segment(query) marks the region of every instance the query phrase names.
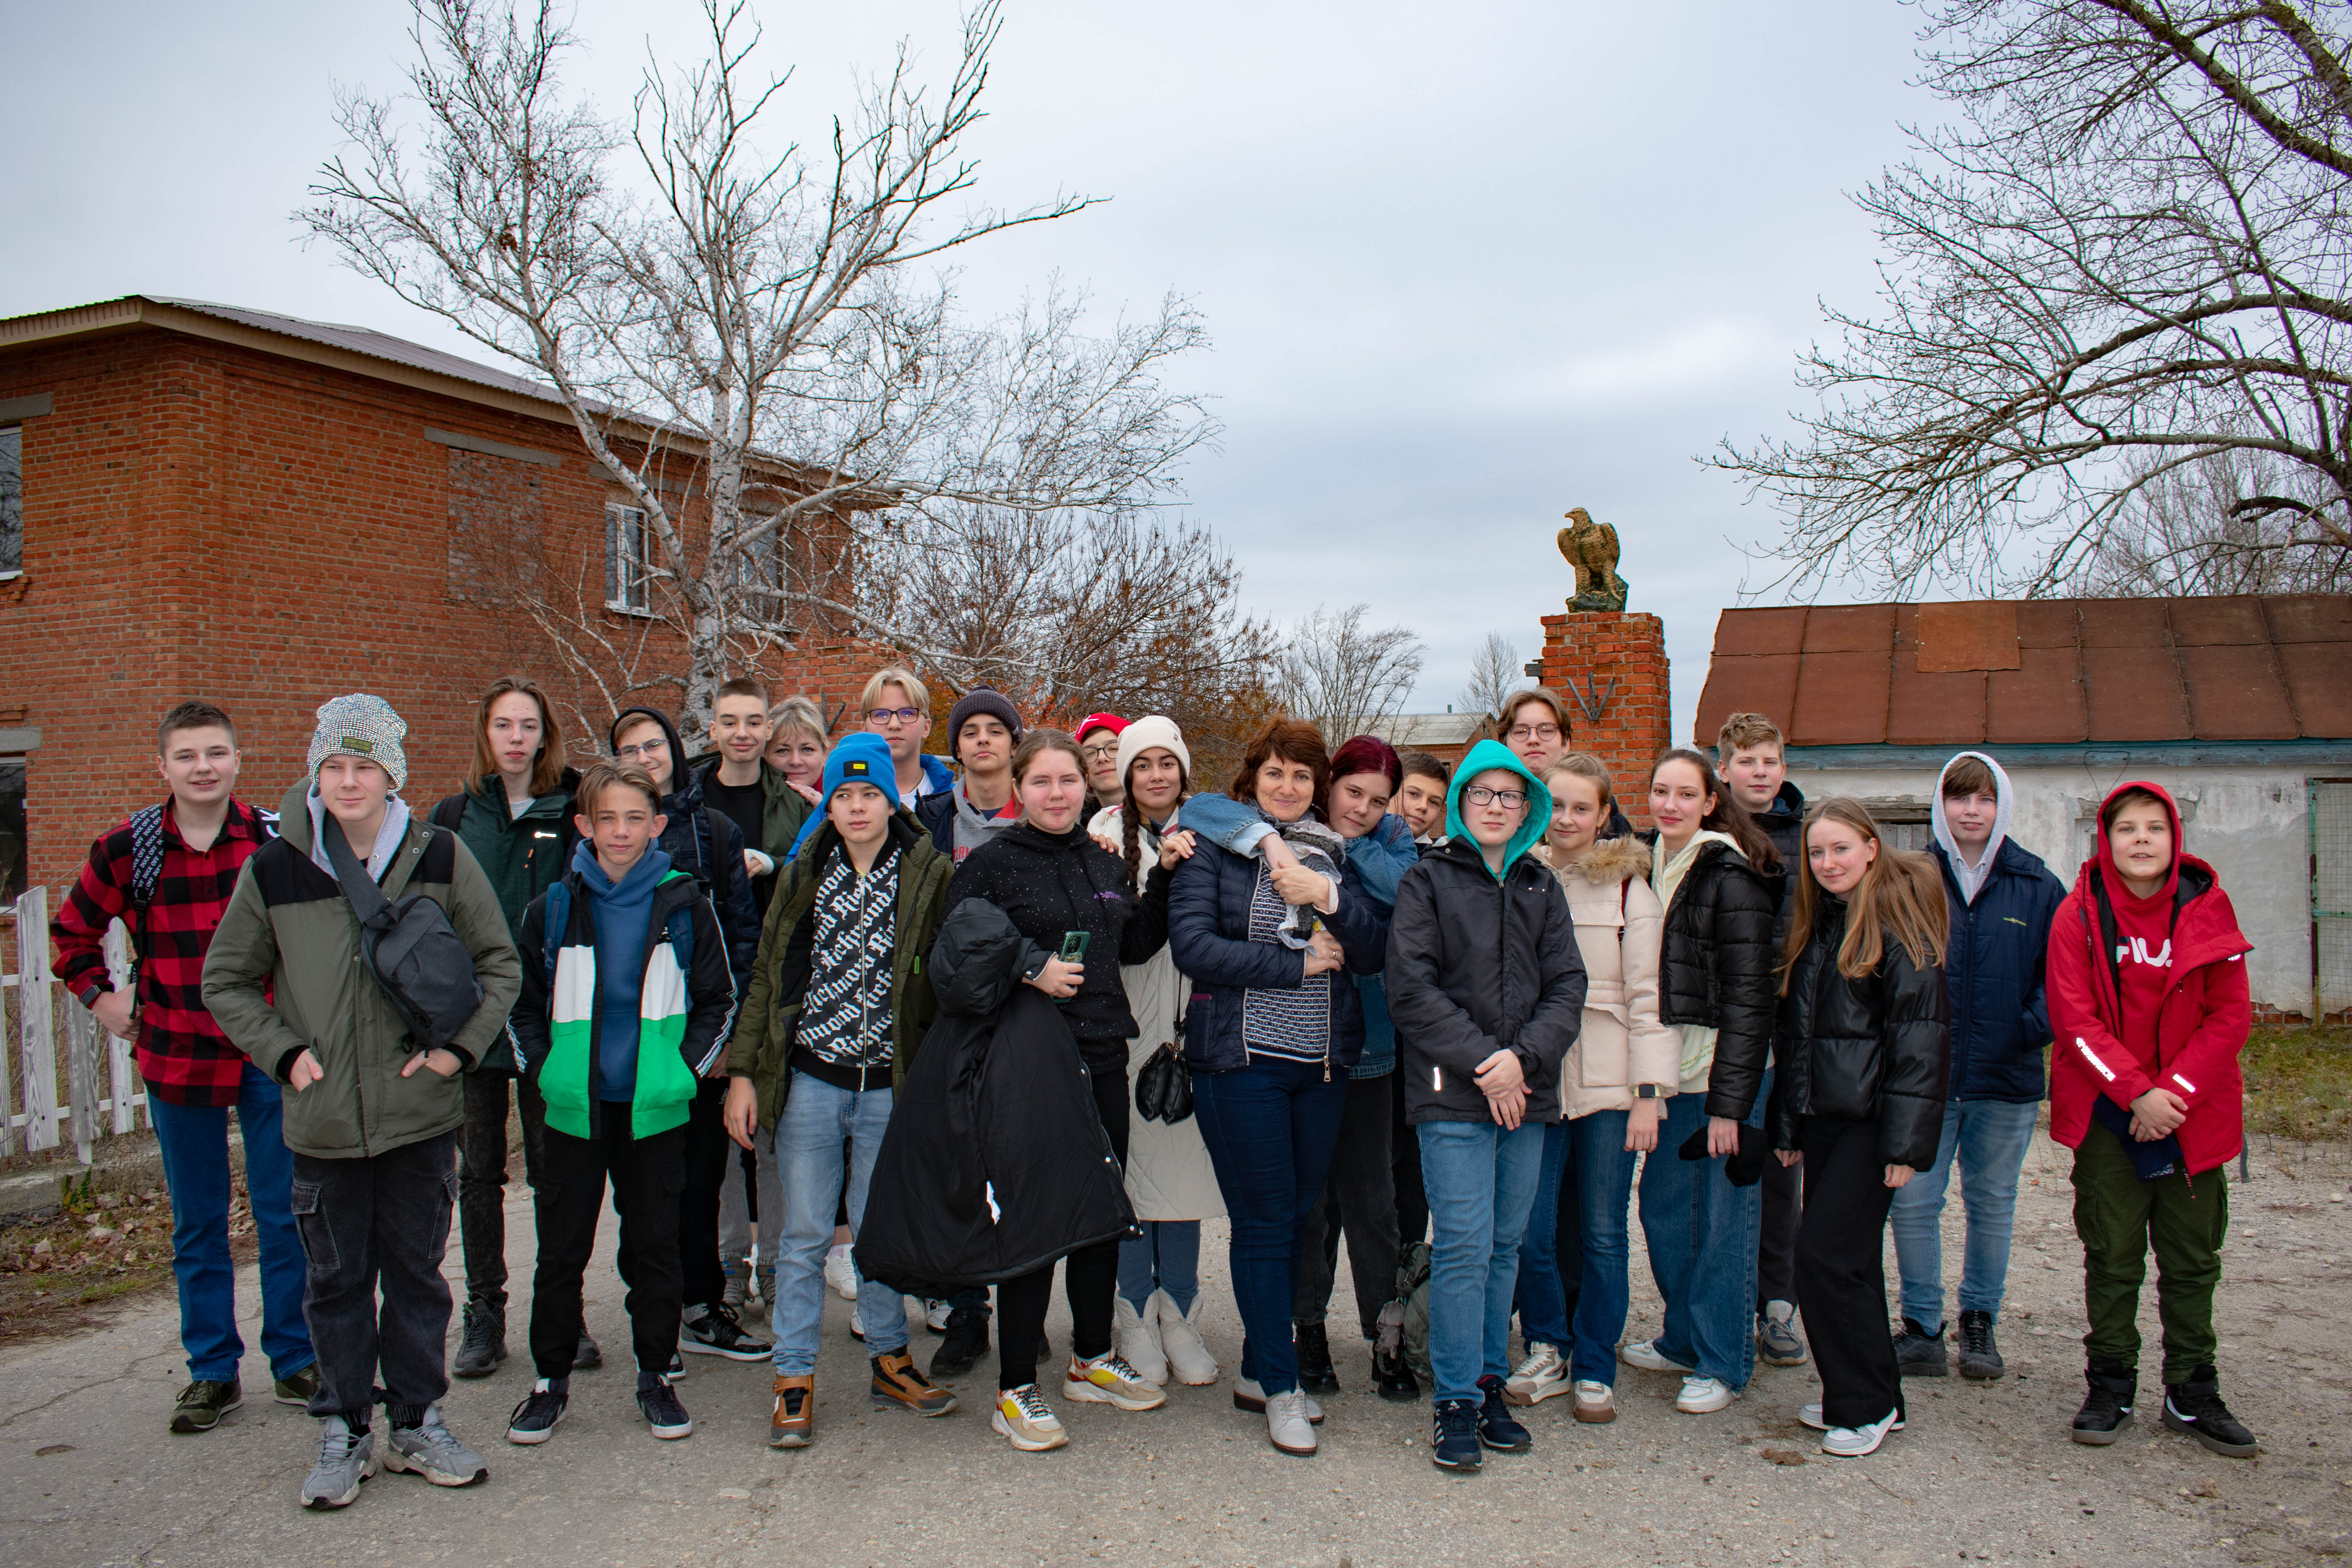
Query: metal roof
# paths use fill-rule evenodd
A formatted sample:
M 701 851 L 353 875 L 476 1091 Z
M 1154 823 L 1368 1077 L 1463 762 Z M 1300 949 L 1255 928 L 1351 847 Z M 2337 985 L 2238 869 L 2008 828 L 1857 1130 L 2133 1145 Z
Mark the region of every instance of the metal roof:
M 1426 749 L 1434 746 L 1465 746 L 1492 731 L 1493 717 L 1482 713 L 1449 712 L 1402 714 L 1367 723 L 1365 732 L 1379 736 L 1398 750 Z
M 358 325 L 322 322 L 207 300 L 148 294 L 142 298 L 277 333 L 499 389 L 562 406 L 560 396 L 552 385 Z

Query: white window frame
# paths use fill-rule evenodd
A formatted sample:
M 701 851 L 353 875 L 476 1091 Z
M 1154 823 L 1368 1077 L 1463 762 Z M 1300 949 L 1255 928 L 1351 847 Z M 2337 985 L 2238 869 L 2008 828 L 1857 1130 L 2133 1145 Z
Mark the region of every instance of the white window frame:
M 16 566 L 0 570 L 0 583 L 12 581 L 23 575 L 24 522 L 22 476 L 22 442 L 23 424 L 16 422 L 0 424 L 0 435 L 13 436 L 17 443 L 17 502 L 18 526 L 17 542 L 18 558 Z
M 653 538 L 646 510 L 620 502 L 609 502 L 605 509 L 605 539 L 607 562 L 606 608 L 618 614 L 652 616 L 651 588 L 655 572 L 649 558 Z

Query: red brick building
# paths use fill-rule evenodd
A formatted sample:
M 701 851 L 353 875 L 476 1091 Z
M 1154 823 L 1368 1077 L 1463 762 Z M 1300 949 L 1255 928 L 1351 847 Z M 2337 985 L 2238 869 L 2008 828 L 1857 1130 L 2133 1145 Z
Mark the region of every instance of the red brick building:
M 426 803 L 457 785 L 470 758 L 471 709 L 481 687 L 511 668 L 539 677 L 554 695 L 580 690 L 520 616 L 482 604 L 486 578 L 521 561 L 541 562 L 611 599 L 614 532 L 627 532 L 626 498 L 586 456 L 562 406 L 529 380 L 379 333 L 201 302 L 139 296 L 0 321 L 0 883 L 62 885 L 104 826 L 158 795 L 152 722 L 173 701 L 197 695 L 220 702 L 239 723 L 246 754 L 240 795 L 270 806 L 300 776 L 314 707 L 331 695 L 362 689 L 384 696 L 409 722 L 410 798 Z M 779 692 L 803 690 L 833 710 L 855 700 L 878 650 L 814 637 L 801 658 L 767 669 Z M 591 605 L 617 637 L 644 641 L 651 668 L 665 664 L 664 630 L 623 605 Z M 674 709 L 675 689 L 646 696 Z

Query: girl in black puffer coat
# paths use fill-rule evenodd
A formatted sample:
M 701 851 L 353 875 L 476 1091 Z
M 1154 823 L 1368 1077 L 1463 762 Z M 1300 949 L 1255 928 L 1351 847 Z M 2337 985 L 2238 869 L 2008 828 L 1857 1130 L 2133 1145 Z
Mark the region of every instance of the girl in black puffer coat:
M 1833 798 L 1813 806 L 1805 825 L 1806 851 L 1787 938 L 1780 1013 L 1780 1066 L 1768 1115 L 1773 1149 L 1783 1166 L 1803 1162 L 1806 1201 L 1797 1243 L 1796 1298 L 1822 1377 L 1823 1402 L 1800 1413 L 1806 1424 L 1824 1430 L 1822 1451 L 1848 1458 L 1868 1454 L 1904 1419 L 1899 1369 L 1885 1325 L 1884 1231 L 1894 1192 L 1937 1153 L 1949 1067 L 1947 1003 L 1942 972 L 1949 918 L 1939 875 L 1927 858 L 1885 846 L 1867 810 L 1852 799 Z

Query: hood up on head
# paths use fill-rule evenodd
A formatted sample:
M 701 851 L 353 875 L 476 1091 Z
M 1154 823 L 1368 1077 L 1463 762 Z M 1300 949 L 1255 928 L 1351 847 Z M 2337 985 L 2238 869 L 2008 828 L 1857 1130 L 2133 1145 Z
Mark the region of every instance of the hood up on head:
M 1965 902 L 1972 903 L 1987 879 L 2006 837 L 2013 809 L 2014 791 L 2011 779 L 1998 762 L 1982 752 L 1960 752 L 1948 761 L 1939 773 L 1931 805 L 1932 836 L 1944 850 Z M 1958 850 L 1948 823 L 1943 789 L 1944 781 L 1955 765 L 1970 757 L 1987 765 L 1996 784 L 1997 810 L 1992 833 L 1978 865 L 1969 867 Z
M 660 725 L 667 739 L 670 757 L 671 775 L 664 806 L 673 800 L 688 806 L 698 806 L 702 799 L 698 776 L 688 759 L 679 732 L 670 716 L 651 707 L 631 707 L 619 712 L 608 731 L 607 748 L 617 748 L 617 734 L 637 718 L 650 718 Z
M 1504 871 L 1543 838 L 1552 814 L 1552 796 L 1542 780 L 1501 742 L 1486 738 L 1472 748 L 1455 770 L 1448 789 L 1446 826 L 1449 839 L 1476 847 L 1461 814 L 1462 794 L 1478 774 L 1498 769 L 1514 773 L 1526 782 L 1529 798 L 1527 817 L 1504 848 Z
M 2117 784 L 2103 800 L 2097 820 L 2094 826 L 2095 840 L 2091 863 L 2095 864 L 2111 900 L 2132 898 L 2113 856 L 2105 826 L 2109 810 L 2119 795 L 2128 792 L 2142 792 L 2153 796 L 2162 804 L 2169 820 L 2172 839 L 2170 863 L 2165 882 L 2150 898 L 2169 902 L 2178 889 L 2183 851 L 2181 817 L 2177 803 L 2165 788 L 2151 782 L 2137 781 Z

